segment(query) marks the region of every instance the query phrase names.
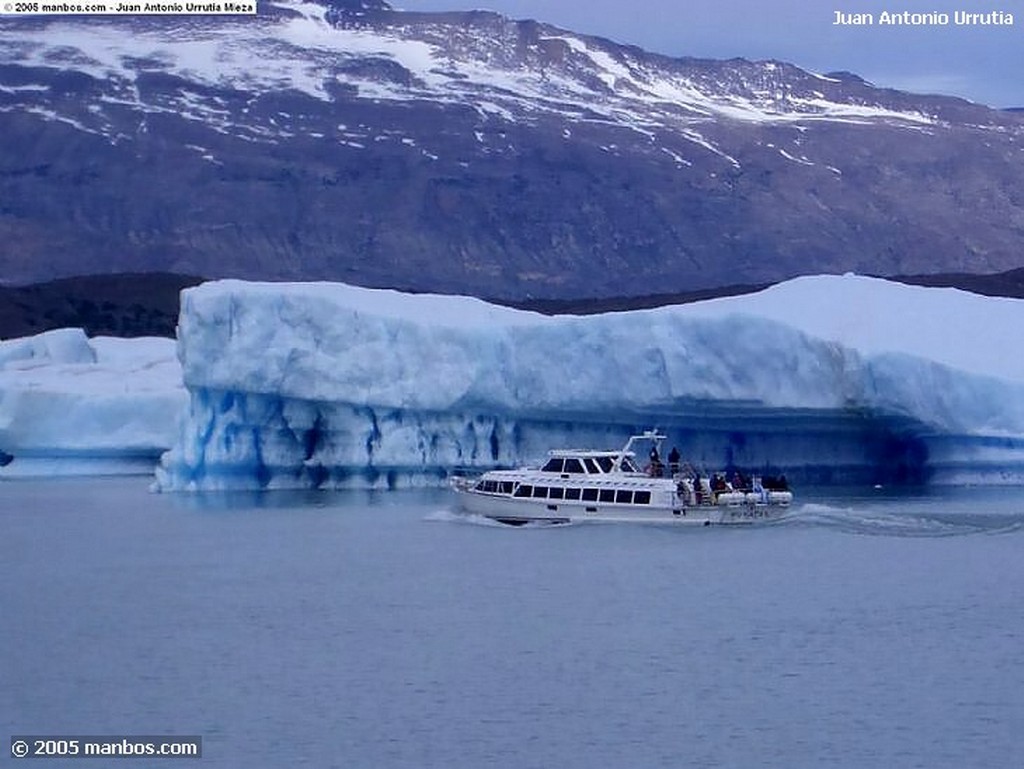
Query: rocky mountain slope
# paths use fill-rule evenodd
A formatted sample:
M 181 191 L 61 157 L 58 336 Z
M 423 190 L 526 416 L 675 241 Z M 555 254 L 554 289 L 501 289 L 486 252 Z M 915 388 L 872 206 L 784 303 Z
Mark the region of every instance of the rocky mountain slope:
M 339 1 L 329 5 L 284 0 L 261 4 L 258 17 L 55 17 L 0 20 L 0 277 L 21 284 L 90 273 L 156 272 L 263 279 L 334 279 L 365 285 L 472 294 L 515 301 L 683 293 L 729 285 L 766 283 L 803 273 L 856 271 L 865 274 L 996 273 L 1021 266 L 1024 237 L 1024 115 L 948 98 L 881 90 L 848 73 L 818 75 L 775 61 L 673 59 L 531 21 L 515 21 L 486 12 L 434 14 L 395 11 L 382 2 Z

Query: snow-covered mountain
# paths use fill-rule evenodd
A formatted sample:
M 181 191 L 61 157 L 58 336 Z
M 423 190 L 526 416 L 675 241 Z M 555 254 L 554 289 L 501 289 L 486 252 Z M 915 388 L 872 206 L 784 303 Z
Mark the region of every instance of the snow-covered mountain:
M 679 291 L 727 284 L 767 282 L 808 272 L 855 270 L 868 273 L 993 272 L 1019 266 L 1024 219 L 1024 116 L 957 100 L 876 89 L 852 74 L 813 75 L 785 63 L 673 59 L 531 21 L 513 21 L 493 13 L 414 13 L 395 11 L 381 1 L 314 2 L 262 2 L 258 17 L 61 17 L 0 20 L 0 270 L 8 280 L 29 281 L 82 273 L 147 270 L 266 279 L 331 278 L 357 283 L 509 298 L 605 296 Z

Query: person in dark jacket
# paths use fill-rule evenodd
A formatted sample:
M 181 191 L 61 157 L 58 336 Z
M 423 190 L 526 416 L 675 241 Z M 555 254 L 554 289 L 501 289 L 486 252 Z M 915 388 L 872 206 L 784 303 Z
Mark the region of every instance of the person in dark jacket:
M 649 456 L 650 462 L 650 475 L 653 477 L 661 477 L 662 473 L 662 466 L 659 453 L 656 446 L 652 446 Z
M 673 447 L 668 457 L 669 465 L 671 474 L 674 476 L 679 473 L 680 465 L 680 454 L 677 448 Z

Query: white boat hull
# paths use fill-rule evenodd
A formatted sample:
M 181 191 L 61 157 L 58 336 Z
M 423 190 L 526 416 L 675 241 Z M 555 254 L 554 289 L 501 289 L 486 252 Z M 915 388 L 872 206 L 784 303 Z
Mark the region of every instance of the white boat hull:
M 510 525 L 520 525 L 528 523 L 545 524 L 565 524 L 589 521 L 651 523 L 665 523 L 702 526 L 715 525 L 747 524 L 780 518 L 786 510 L 786 504 L 764 504 L 750 503 L 745 500 L 713 505 L 667 507 L 652 505 L 641 506 L 569 501 L 535 501 L 496 494 L 481 493 L 470 490 L 456 489 L 461 510 L 468 514 L 481 516 Z

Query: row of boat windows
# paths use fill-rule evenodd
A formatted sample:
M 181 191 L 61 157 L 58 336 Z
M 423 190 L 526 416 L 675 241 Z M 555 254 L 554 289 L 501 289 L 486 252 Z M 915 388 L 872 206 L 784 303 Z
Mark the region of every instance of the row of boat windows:
M 575 488 L 550 487 L 521 484 L 515 489 L 512 481 L 480 481 L 476 488 L 481 491 L 493 493 L 512 494 L 519 498 L 553 499 L 575 500 L 627 504 L 650 504 L 652 493 L 648 490 L 616 489 L 610 488 Z
M 592 501 L 610 503 L 633 504 L 650 504 L 651 498 L 651 492 L 647 490 L 617 489 L 605 488 L 572 488 L 533 486 L 522 483 L 515 491 L 514 497 L 524 497 Z
M 569 458 L 553 457 L 540 469 L 545 472 L 550 472 L 574 474 L 581 474 L 588 473 L 593 474 L 608 473 L 612 471 L 614 464 L 614 458 L 607 456 L 600 456 L 596 457 Z M 634 471 L 635 467 L 630 462 L 628 457 L 624 457 L 622 462 L 621 469 L 628 472 Z
M 514 487 L 514 482 L 510 481 L 496 481 L 482 480 L 477 482 L 475 488 L 480 491 L 493 493 L 512 494 Z

